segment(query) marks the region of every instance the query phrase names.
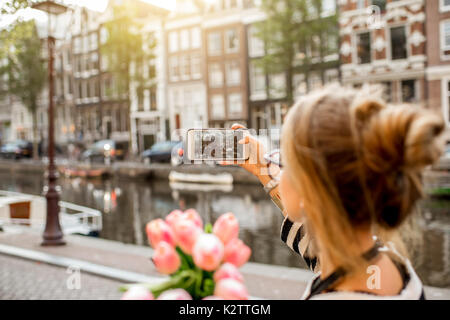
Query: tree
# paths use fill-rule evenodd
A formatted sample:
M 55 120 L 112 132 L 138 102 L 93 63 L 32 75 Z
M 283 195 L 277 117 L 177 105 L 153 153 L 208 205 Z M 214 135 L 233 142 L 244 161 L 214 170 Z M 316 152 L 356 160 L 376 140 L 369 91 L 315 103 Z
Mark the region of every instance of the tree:
M 294 91 L 293 76 L 297 73 L 303 73 L 307 84 L 309 72 L 313 69 L 319 71 L 323 79 L 325 70 L 329 67 L 323 58 L 330 53 L 330 41 L 336 41 L 336 48 L 332 48 L 337 51 L 338 23 L 336 14 L 326 15 L 323 6 L 324 1 L 318 0 L 262 0 L 261 7 L 266 15 L 266 19 L 257 24 L 256 36 L 265 42 L 266 54 L 259 62 L 267 74 L 271 74 L 284 72 L 286 76 L 286 99 L 289 104 L 293 102 Z
M 4 1 L 0 9 L 0 13 L 3 14 L 13 14 L 19 10 L 30 6 L 32 1 L 28 0 L 8 0 Z
M 155 78 L 155 73 L 149 64 L 150 60 L 155 57 L 154 52 L 156 45 L 156 39 L 150 34 L 145 34 L 142 30 L 143 25 L 139 19 L 143 17 L 139 6 L 131 2 L 117 3 L 112 4 L 112 18 L 103 25 L 108 35 L 106 41 L 102 44 L 101 51 L 102 55 L 106 58 L 109 73 L 113 76 L 116 84 L 116 88 L 119 97 L 125 97 L 129 109 L 133 92 L 132 88 L 135 88 L 138 97 L 138 101 L 143 101 L 144 89 L 149 89 L 154 86 L 151 80 Z M 149 68 L 148 77 L 144 77 L 144 68 Z M 131 134 L 130 136 L 130 147 L 131 145 Z
M 34 21 L 33 20 L 24 22 L 18 21 L 9 30 L 2 30 L 2 46 L 0 57 L 7 58 L 7 63 L 0 71 L 1 74 L 7 74 L 8 82 L 8 89 L 7 93 L 14 95 L 19 98 L 26 107 L 32 116 L 33 138 L 33 156 L 36 160 L 38 156 L 38 146 L 39 140 L 37 126 L 37 120 L 38 98 L 45 86 L 47 73 L 45 64 L 41 58 L 41 40 L 39 39 Z

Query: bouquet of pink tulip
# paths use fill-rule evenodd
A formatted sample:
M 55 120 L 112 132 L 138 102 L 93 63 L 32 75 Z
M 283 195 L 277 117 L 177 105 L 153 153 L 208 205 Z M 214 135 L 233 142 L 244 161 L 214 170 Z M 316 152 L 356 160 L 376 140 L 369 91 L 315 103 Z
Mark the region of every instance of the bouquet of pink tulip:
M 213 226 L 208 223 L 203 229 L 203 222 L 195 209 L 189 209 L 185 211 L 174 210 L 166 218 L 153 220 L 147 224 L 146 229 L 149 242 L 154 249 L 152 260 L 157 270 L 163 274 L 170 275 L 170 279 L 163 283 L 155 285 L 135 285 L 128 288 L 122 299 L 141 299 L 150 300 L 156 298 L 162 300 L 218 299 L 230 299 L 235 300 L 248 299 L 248 293 L 243 283 L 243 277 L 238 268 L 247 262 L 251 254 L 251 249 L 238 238 L 239 224 L 233 213 L 226 213 L 220 216 Z

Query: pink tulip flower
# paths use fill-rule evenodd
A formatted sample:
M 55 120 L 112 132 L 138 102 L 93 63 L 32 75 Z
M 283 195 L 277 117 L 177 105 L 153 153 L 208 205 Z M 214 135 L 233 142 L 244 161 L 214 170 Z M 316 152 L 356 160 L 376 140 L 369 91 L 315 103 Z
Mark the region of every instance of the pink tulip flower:
M 181 220 L 184 216 L 184 212 L 180 210 L 174 210 L 168 214 L 165 219 L 165 221 L 169 226 L 173 228 L 176 221 L 177 221 Z
M 229 278 L 234 279 L 242 283 L 243 283 L 244 279 L 242 275 L 239 271 L 236 266 L 230 263 L 223 263 L 217 271 L 215 271 L 213 278 L 216 283 L 220 281 L 221 280 Z
M 193 221 L 200 229 L 203 229 L 203 223 L 201 218 L 197 211 L 194 209 L 189 209 L 185 211 L 177 210 L 172 211 L 165 219 L 168 225 L 169 224 L 173 228 L 176 222 L 184 219 Z
M 193 247 L 198 237 L 203 232 L 193 221 L 185 219 L 181 219 L 183 220 L 176 221 L 173 226 L 173 229 L 175 236 L 177 244 L 185 253 L 191 255 Z
M 192 209 L 187 209 L 184 213 L 185 217 L 189 220 L 193 221 L 200 229 L 203 229 L 203 223 L 201 218 L 199 214 L 195 209 L 191 208 Z
M 136 285 L 131 287 L 130 287 L 124 294 L 121 299 L 122 300 L 154 300 L 154 298 L 151 292 L 143 286 Z
M 201 234 L 198 238 L 194 245 L 193 250 L 193 258 L 196 265 L 202 269 L 208 271 L 214 271 L 219 266 L 222 261 L 224 254 L 224 247 L 221 241 L 215 235 L 211 234 Z
M 239 239 L 232 239 L 225 247 L 225 253 L 224 261 L 232 264 L 239 268 L 249 260 L 251 253 L 251 249 L 247 246 Z
M 226 213 L 221 215 L 218 219 L 214 224 L 213 229 L 213 233 L 220 238 L 222 242 L 226 245 L 229 241 L 238 237 L 239 229 L 239 224 L 236 218 L 233 213 Z
M 178 288 L 179 289 L 173 289 L 165 291 L 158 296 L 157 300 L 192 300 L 192 298 L 188 292 L 186 290 Z
M 215 296 L 218 296 L 226 300 L 248 300 L 249 296 L 246 287 L 240 282 L 234 279 L 228 279 L 224 279 L 218 282 L 216 285 L 214 293 Z
M 167 243 L 173 246 L 175 245 L 175 237 L 173 232 L 169 225 L 161 219 L 156 219 L 149 222 L 146 226 L 146 230 L 147 236 L 150 244 L 154 249 L 162 241 Z
M 156 268 L 160 273 L 165 274 L 171 274 L 178 270 L 180 266 L 181 262 L 180 258 L 174 247 L 169 244 L 162 241 L 156 246 L 152 260 Z

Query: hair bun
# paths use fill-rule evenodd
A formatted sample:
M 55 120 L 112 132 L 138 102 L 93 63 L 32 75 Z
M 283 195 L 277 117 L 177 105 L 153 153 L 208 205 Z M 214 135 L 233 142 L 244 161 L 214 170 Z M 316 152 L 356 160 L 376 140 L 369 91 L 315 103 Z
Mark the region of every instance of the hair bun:
M 372 117 L 368 125 L 362 134 L 363 152 L 366 164 L 375 172 L 384 173 L 391 171 L 415 169 L 419 169 L 436 161 L 442 153 L 442 146 L 437 141 L 436 137 L 442 133 L 444 129 L 444 123 L 443 118 L 432 112 L 415 106 L 407 105 L 388 107 L 380 111 L 376 116 Z

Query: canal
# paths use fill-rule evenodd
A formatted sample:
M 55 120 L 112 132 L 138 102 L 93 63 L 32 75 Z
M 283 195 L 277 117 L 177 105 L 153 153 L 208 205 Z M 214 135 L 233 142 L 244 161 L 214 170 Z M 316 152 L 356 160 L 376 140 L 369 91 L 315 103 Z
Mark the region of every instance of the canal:
M 62 200 L 97 209 L 103 212 L 103 229 L 100 234 L 101 238 L 141 245 L 148 245 L 145 233 L 145 223 L 159 217 L 164 218 L 171 210 L 178 209 L 196 208 L 202 216 L 205 222 L 214 222 L 220 214 L 231 211 L 236 215 L 240 223 L 240 236 L 252 249 L 251 261 L 261 263 L 294 267 L 305 267 L 301 259 L 281 242 L 279 235 L 282 216 L 259 185 L 241 185 L 214 187 L 205 185 L 171 184 L 167 181 L 158 180 L 154 181 L 128 180 L 113 178 L 105 180 L 87 180 L 78 178 L 72 179 L 60 177 L 59 182 Z M 407 243 L 413 264 L 425 284 L 433 286 L 450 288 L 450 199 L 427 199 L 421 203 L 421 212 L 416 215 L 409 227 L 412 231 Z M 38 195 L 42 195 L 44 179 L 42 174 L 32 173 L 13 173 L 0 170 L 0 189 Z

